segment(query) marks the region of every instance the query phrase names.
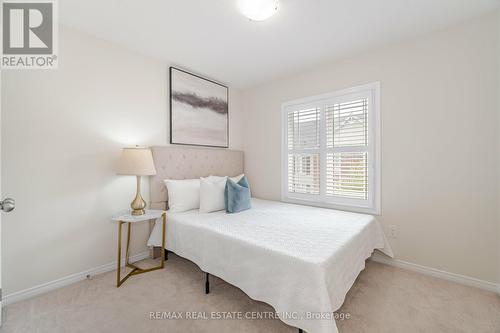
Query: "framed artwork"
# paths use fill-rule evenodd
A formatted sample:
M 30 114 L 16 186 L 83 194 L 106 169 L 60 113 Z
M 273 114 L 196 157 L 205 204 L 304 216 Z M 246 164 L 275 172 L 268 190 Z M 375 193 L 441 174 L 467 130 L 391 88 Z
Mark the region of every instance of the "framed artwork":
M 192 145 L 229 148 L 228 90 L 227 87 L 218 83 L 170 66 L 170 143 L 175 144 Z

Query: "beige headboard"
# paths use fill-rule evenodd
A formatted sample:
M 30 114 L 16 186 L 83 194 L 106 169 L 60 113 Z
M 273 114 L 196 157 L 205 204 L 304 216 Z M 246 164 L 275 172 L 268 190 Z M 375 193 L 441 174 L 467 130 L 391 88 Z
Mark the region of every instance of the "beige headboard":
M 243 152 L 233 150 L 213 148 L 202 148 L 171 146 L 151 147 L 157 174 L 150 178 L 150 197 L 152 209 L 166 209 L 168 200 L 167 191 L 163 181 L 165 179 L 189 179 L 210 176 L 208 175 L 229 176 L 234 176 L 243 173 Z

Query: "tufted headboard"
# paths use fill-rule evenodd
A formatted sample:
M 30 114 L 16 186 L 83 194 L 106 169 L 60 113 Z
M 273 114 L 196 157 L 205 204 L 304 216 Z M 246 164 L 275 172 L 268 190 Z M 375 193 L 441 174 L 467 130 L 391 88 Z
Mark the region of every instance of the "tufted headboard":
M 208 175 L 229 176 L 234 176 L 243 173 L 243 151 L 238 151 L 225 149 L 170 146 L 162 146 L 158 147 L 151 147 L 155 166 L 157 174 L 150 178 L 150 207 L 153 209 L 166 209 L 168 200 L 167 191 L 163 181 L 165 179 L 189 179 L 210 176 Z

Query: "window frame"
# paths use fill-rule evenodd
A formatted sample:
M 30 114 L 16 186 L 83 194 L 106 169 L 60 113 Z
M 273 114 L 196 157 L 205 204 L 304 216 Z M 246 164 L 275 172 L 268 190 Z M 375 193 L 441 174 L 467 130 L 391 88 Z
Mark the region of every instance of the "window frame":
M 281 118 L 282 145 L 281 158 L 282 175 L 281 180 L 281 200 L 284 202 L 344 210 L 379 215 L 381 203 L 381 174 L 380 151 L 380 82 L 371 83 L 304 98 L 287 101 L 282 103 Z M 364 151 L 357 148 L 349 147 L 327 148 L 326 139 L 326 105 L 351 100 L 355 98 L 368 98 L 368 146 L 366 150 L 368 154 L 368 200 L 350 198 L 326 197 L 326 154 L 341 151 Z M 320 107 L 320 149 L 310 149 L 307 154 L 320 153 L 320 195 L 294 193 L 288 192 L 288 157 L 289 153 L 287 131 L 288 112 L 294 111 L 301 107 L 308 108 L 316 106 Z

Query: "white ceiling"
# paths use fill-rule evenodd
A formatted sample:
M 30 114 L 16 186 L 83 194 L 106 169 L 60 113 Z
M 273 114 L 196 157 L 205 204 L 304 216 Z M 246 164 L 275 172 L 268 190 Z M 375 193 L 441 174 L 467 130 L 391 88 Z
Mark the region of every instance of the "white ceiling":
M 324 63 L 377 46 L 446 27 L 493 10 L 499 6 L 500 0 L 280 0 L 280 9 L 276 15 L 264 22 L 251 22 L 238 12 L 235 0 L 63 0 L 58 2 L 61 23 L 154 57 L 158 58 L 239 88 L 246 88 L 294 73 L 300 72 L 317 64 Z

